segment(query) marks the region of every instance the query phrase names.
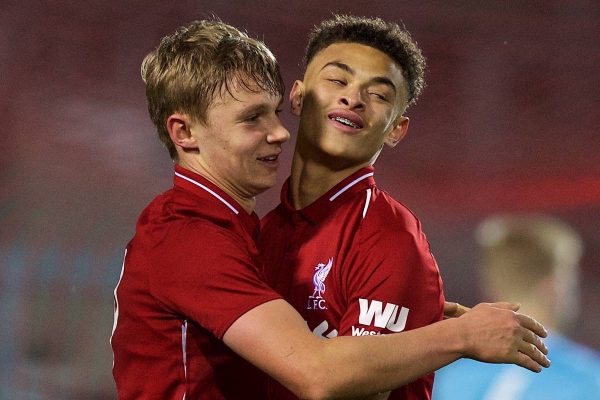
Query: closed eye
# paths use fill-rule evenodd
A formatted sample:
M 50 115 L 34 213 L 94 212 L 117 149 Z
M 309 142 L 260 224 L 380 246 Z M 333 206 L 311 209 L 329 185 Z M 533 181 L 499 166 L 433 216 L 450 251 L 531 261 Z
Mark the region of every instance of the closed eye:
M 386 95 L 380 93 L 372 92 L 370 94 L 380 100 L 384 101 L 388 101 Z
M 342 80 L 338 79 L 329 79 L 327 80 L 338 85 L 346 85 L 346 82 Z
M 278 119 L 282 111 L 281 107 L 276 109 L 271 111 L 266 111 L 257 112 L 249 114 L 241 119 L 241 123 L 242 122 L 246 124 L 256 124 L 261 123 L 262 118 L 268 116 L 270 112 L 273 112 Z

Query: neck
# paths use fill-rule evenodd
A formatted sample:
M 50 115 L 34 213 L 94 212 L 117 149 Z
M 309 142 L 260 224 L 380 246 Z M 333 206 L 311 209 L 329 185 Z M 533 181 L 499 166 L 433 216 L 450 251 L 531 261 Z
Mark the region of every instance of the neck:
M 352 165 L 341 169 L 332 167 L 332 163 L 323 162 L 323 158 L 313 151 L 307 151 L 303 149 L 301 145 L 297 143 L 292 162 L 290 182 L 290 188 L 291 200 L 295 209 L 302 209 L 308 206 L 322 196 L 337 184 L 345 178 L 362 168 L 372 164 L 366 163 L 358 165 Z
M 188 160 L 180 159 L 178 163 L 183 167 L 202 176 L 217 186 L 231 197 L 249 214 L 253 212 L 255 207 L 256 201 L 255 197 L 244 196 L 237 191 L 230 185 L 220 179 L 201 163 L 195 162 L 192 160 Z

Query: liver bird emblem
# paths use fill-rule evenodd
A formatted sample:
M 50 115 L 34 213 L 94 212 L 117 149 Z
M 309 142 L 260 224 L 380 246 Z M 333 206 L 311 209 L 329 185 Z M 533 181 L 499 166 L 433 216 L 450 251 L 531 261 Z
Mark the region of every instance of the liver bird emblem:
M 315 267 L 315 272 L 313 278 L 314 291 L 310 298 L 322 299 L 322 293 L 326 291 L 325 280 L 329 273 L 332 267 L 333 263 L 333 257 L 331 257 L 326 264 L 320 263 Z

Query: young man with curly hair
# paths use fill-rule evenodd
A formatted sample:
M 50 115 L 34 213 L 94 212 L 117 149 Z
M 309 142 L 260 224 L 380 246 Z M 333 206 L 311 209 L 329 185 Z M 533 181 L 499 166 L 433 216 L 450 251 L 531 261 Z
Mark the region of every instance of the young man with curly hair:
M 425 60 L 409 33 L 394 23 L 387 23 L 380 19 L 338 15 L 333 19 L 324 21 L 311 32 L 305 55 L 306 70 L 303 79 L 295 82 L 290 95 L 292 113 L 300 118 L 296 147 L 290 176 L 281 191 L 281 204 L 264 218 L 259 249 L 264 260 L 266 281 L 295 307 L 316 335 L 323 338 L 391 334 L 420 328 L 442 320 L 444 315 L 444 295 L 439 271 L 419 221 L 410 210 L 376 185 L 373 165 L 384 146 L 394 147 L 406 136 L 410 120 L 404 114 L 408 106 L 414 103 L 424 87 Z M 410 399 L 431 399 L 434 372 L 427 374 L 389 393 L 377 394 L 374 398 Z M 294 398 L 286 389 L 273 382 L 271 389 L 273 399 Z

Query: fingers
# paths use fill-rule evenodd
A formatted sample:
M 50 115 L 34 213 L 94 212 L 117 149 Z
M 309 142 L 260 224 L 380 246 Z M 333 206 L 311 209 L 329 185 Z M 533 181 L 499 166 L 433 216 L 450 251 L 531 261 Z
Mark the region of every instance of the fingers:
M 518 303 L 502 302 L 496 302 L 492 303 L 484 303 L 492 307 L 504 309 L 507 309 L 515 312 L 519 310 L 521 306 L 522 305 Z
M 455 315 L 457 309 L 458 303 L 445 301 L 444 306 L 444 317 L 449 318 L 453 318 Z
M 542 365 L 527 355 L 519 352 L 517 355 L 517 360 L 513 363 L 517 365 L 536 373 L 537 373 L 541 372 L 543 368 Z
M 540 337 L 547 337 L 547 330 L 536 320 L 526 315 L 516 313 L 519 322 L 523 329 L 522 334 L 523 340 L 518 349 L 519 352 L 517 364 L 534 372 L 540 372 L 542 368 L 546 368 L 550 366 L 550 360 L 547 358 L 548 350 Z
M 533 345 L 540 351 L 544 354 L 547 355 L 548 353 L 548 349 L 544 343 L 540 338 L 539 336 L 528 330 L 525 330 L 525 332 L 523 335 L 523 340 L 528 343 Z
M 519 353 L 517 359 L 517 363 L 522 366 L 535 372 L 540 372 L 542 368 L 546 368 L 550 366 L 550 360 L 546 356 L 543 351 L 547 352 L 547 350 L 541 341 L 537 344 L 531 343 L 524 340 L 519 347 Z M 541 346 L 544 350 L 541 350 L 540 347 Z
M 534 319 L 526 315 L 517 313 L 517 315 L 520 325 L 534 333 L 536 335 L 543 338 L 547 337 L 548 333 L 544 327 L 544 326 Z
M 444 305 L 444 317 L 447 318 L 455 318 L 459 317 L 464 314 L 471 309 L 456 302 L 445 302 Z
M 542 369 L 550 366 L 550 361 L 547 357 L 548 349 L 538 335 L 536 335 L 533 331 L 523 327 L 521 335 L 523 340 L 518 347 L 518 352 L 516 364 L 535 372 L 540 372 Z M 520 315 L 519 315 L 519 317 L 525 317 Z M 531 318 L 527 317 L 528 319 L 532 320 Z
M 467 356 L 486 362 L 515 364 L 534 372 L 539 372 L 551 364 L 547 357 L 548 350 L 540 337 L 546 337 L 547 333 L 543 326 L 533 318 L 516 312 L 520 305 L 505 302 L 497 303 L 483 303 L 476 306 L 459 320 L 467 323 L 471 330 L 470 343 L 471 348 L 466 352 Z M 448 310 L 453 311 L 453 305 L 449 305 Z

